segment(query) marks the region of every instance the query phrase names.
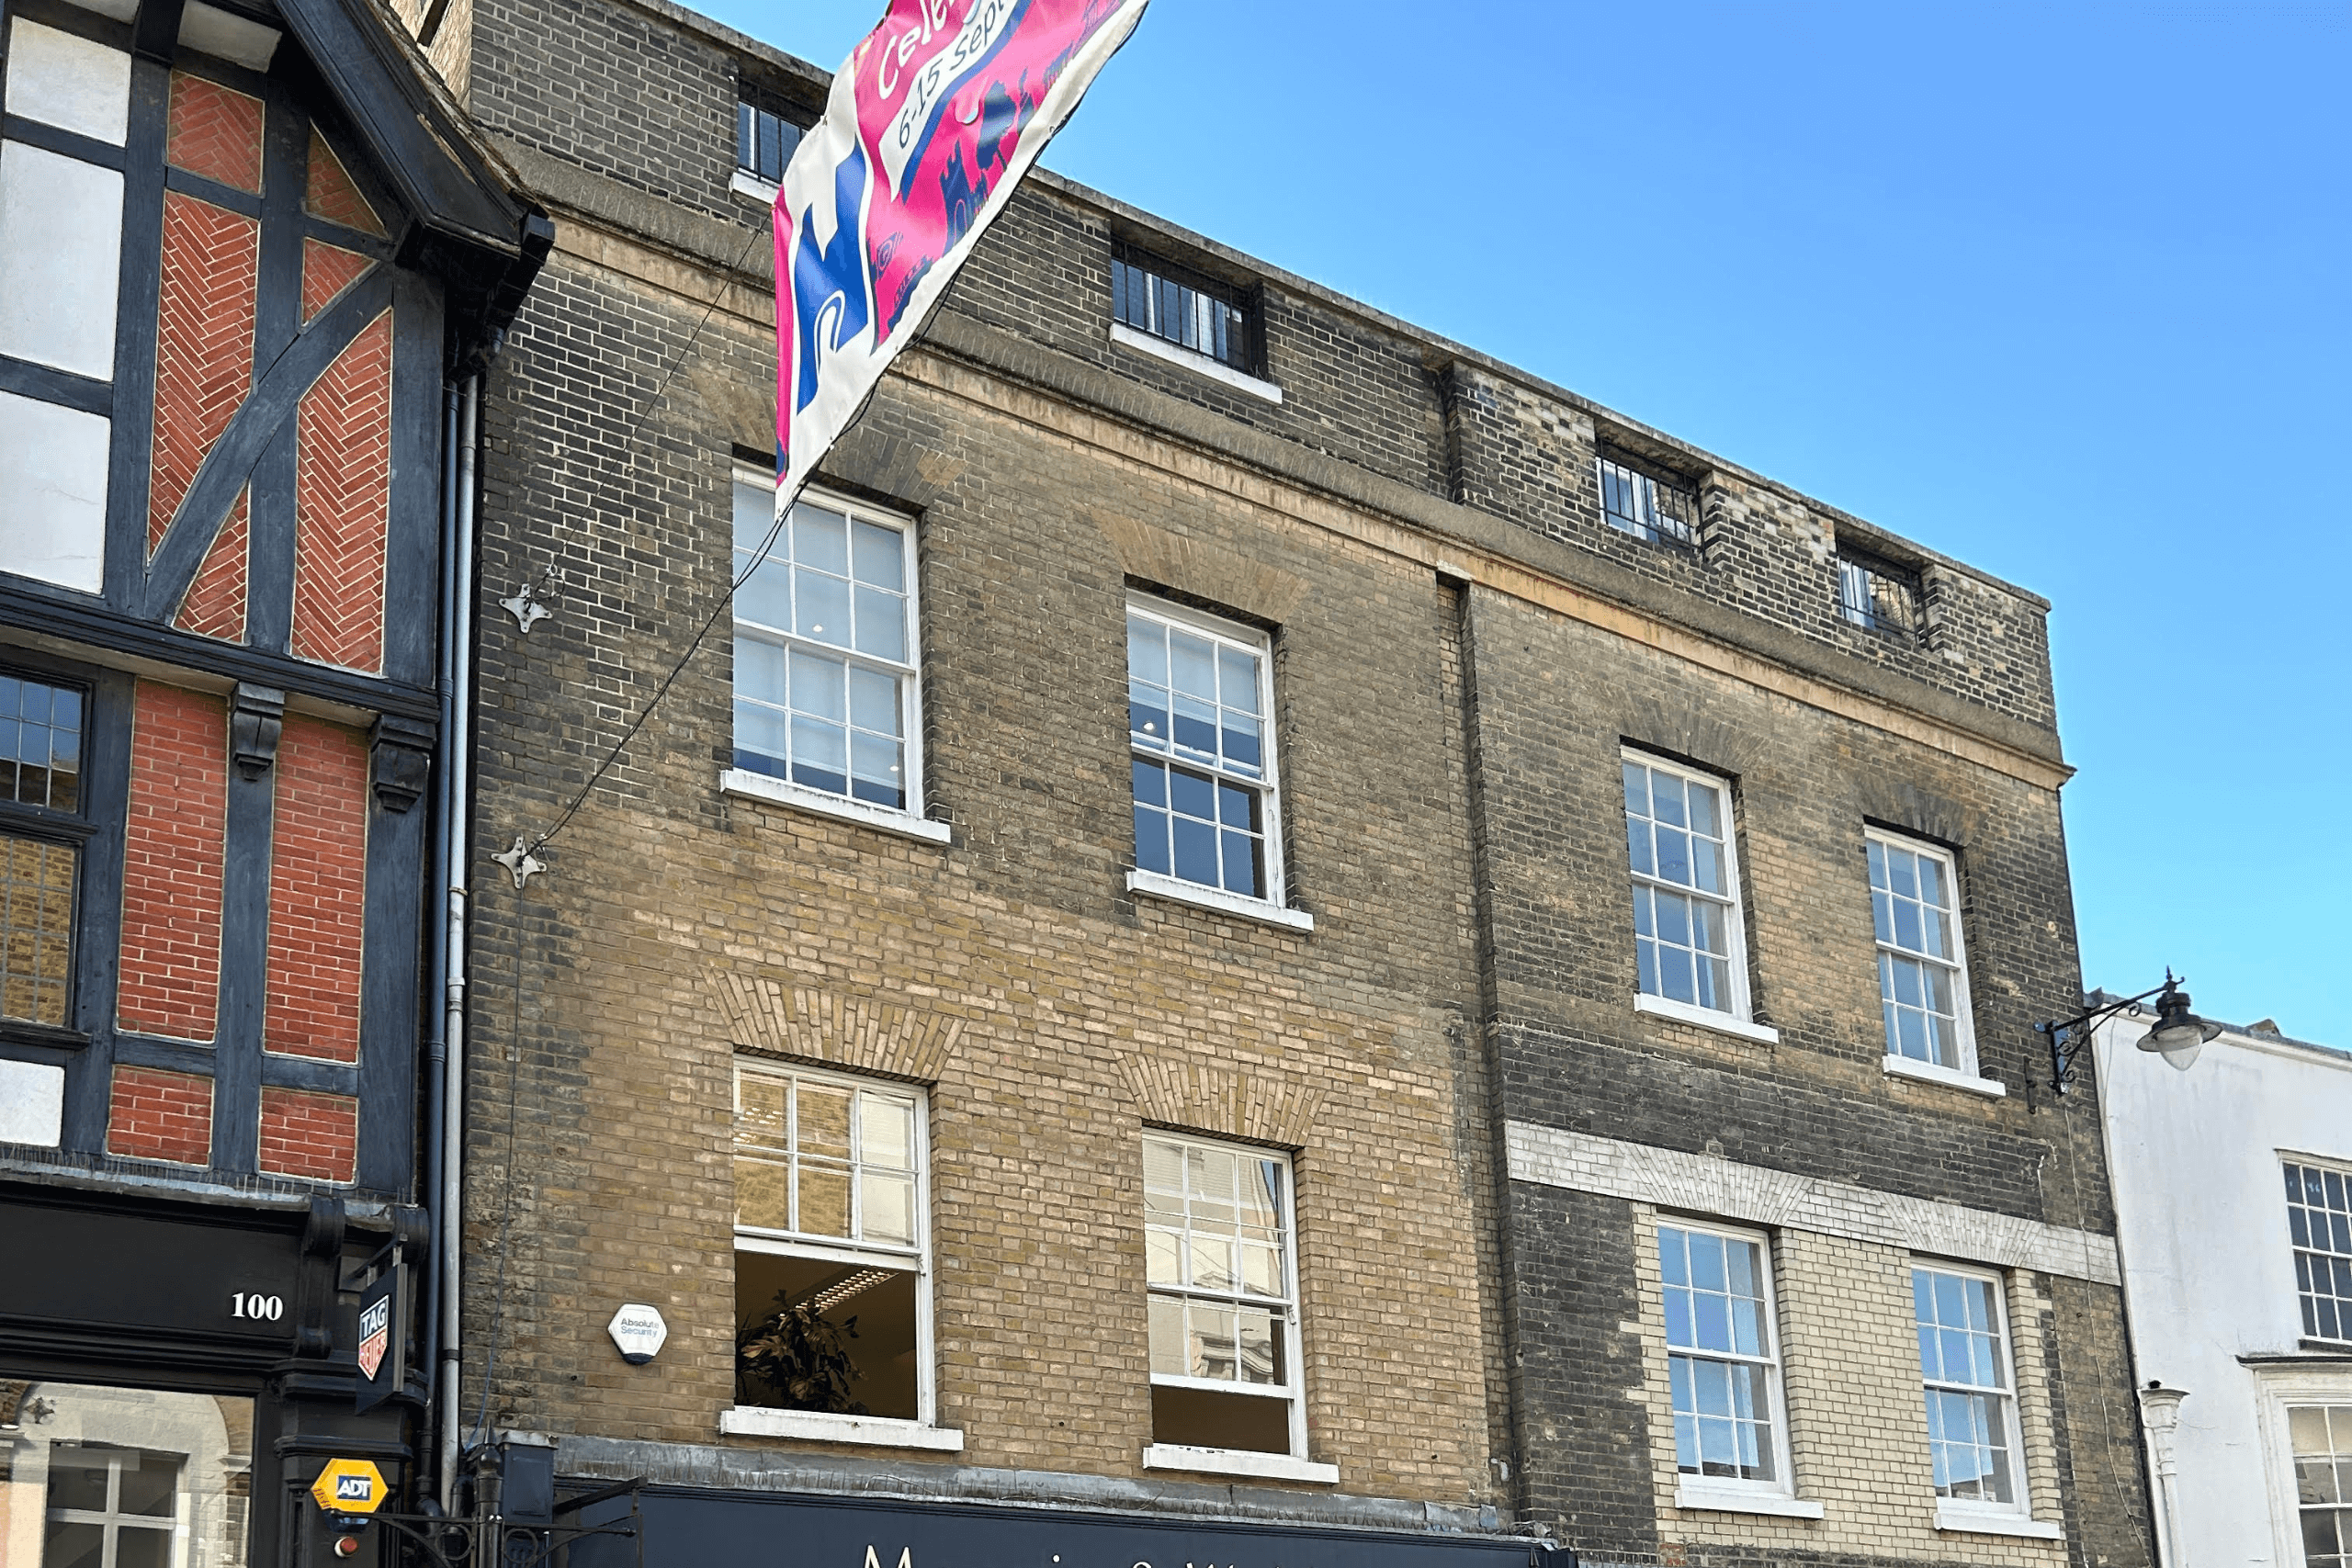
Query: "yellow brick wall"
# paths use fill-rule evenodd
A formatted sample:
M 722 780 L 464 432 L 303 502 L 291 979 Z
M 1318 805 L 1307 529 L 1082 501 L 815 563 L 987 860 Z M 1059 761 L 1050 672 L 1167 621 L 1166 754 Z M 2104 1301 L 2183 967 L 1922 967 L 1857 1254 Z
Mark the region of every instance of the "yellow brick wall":
M 1903 1249 L 1788 1228 L 1769 1234 L 1781 1358 L 1781 1379 L 1795 1496 L 1825 1506 L 1819 1521 L 1679 1506 L 1664 1301 L 1654 1233 L 1659 1222 L 1711 1223 L 1634 1204 L 1642 1320 L 1625 1327 L 1641 1339 L 1645 1375 L 1638 1397 L 1647 1412 L 1661 1551 L 1735 1546 L 1984 1564 L 1991 1568 L 2055 1568 L 2070 1559 L 2066 1542 L 1939 1529 L 1911 1289 L 1912 1255 Z M 2055 1520 L 2059 1510 L 2058 1467 L 2040 1331 L 2047 1302 L 2032 1274 L 2015 1270 L 2005 1278 L 2031 1517 Z

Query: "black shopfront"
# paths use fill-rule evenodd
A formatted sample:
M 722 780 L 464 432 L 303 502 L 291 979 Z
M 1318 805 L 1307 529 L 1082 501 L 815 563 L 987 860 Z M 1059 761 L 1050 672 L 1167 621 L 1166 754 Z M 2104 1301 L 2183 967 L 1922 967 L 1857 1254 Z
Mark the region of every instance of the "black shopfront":
M 642 1539 L 612 1536 L 579 1540 L 570 1548 L 571 1568 L 1576 1568 L 1574 1552 L 1528 1537 L 1443 1531 L 1400 1531 L 1218 1517 L 1148 1515 L 1024 1506 L 779 1494 L 655 1484 L 582 1511 L 582 1523 L 633 1521 Z
M 316 1197 L 246 1206 L 142 1197 L 134 1190 L 0 1181 L 0 1568 L 227 1568 L 311 1560 L 318 1514 L 304 1490 L 327 1458 L 368 1458 L 397 1486 L 413 1468 L 424 1389 L 417 1379 L 360 1415 L 352 1307 L 371 1264 L 385 1265 L 401 1225 L 412 1248 L 419 1235 L 413 1210 L 350 1213 L 341 1201 Z

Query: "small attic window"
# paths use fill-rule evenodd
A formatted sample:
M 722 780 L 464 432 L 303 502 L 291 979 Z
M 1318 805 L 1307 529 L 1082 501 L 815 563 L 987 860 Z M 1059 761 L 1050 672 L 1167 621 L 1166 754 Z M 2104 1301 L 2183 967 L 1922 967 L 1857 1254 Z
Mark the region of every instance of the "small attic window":
M 1840 543 L 1838 553 L 1838 615 L 1849 624 L 1871 631 L 1910 637 L 1917 634 L 1921 583 L 1917 573 L 1874 555 Z
M 1250 292 L 1123 243 L 1114 249 L 1112 264 L 1114 320 L 1130 328 L 1207 357 L 1246 376 L 1261 376 L 1257 316 Z
M 736 167 L 741 172 L 769 184 L 779 184 L 804 131 L 803 117 L 774 96 L 747 85 L 739 87 L 737 126 L 738 137 Z

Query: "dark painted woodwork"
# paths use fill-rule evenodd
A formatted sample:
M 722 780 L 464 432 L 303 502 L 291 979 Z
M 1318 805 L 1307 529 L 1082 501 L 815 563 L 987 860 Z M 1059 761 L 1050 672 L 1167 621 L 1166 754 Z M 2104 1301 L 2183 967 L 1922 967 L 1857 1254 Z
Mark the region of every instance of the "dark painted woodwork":
M 186 194 L 249 217 L 260 218 L 264 209 L 264 200 L 251 193 L 176 166 L 167 166 L 164 175 L 164 188 Z
M 0 389 L 86 412 L 108 417 L 112 412 L 113 389 L 109 383 L 31 362 L 0 355 Z
M 438 493 L 425 479 L 435 473 L 441 436 L 440 404 L 443 327 L 437 292 L 415 274 L 396 274 L 390 450 L 392 472 L 411 478 L 392 488 L 389 523 L 384 600 L 383 667 L 388 675 L 424 685 L 436 679 L 439 565 Z
M 264 141 L 264 186 L 268 195 L 261 236 L 254 340 L 256 383 L 296 339 L 302 327 L 300 311 L 302 263 L 302 209 L 306 192 L 310 119 L 285 101 L 283 91 L 275 93 Z M 281 655 L 288 650 L 296 561 L 298 449 L 296 419 L 290 413 L 262 449 L 251 474 L 252 496 L 248 541 L 248 643 Z
M 0 624 L 38 631 L 129 656 L 212 672 L 229 681 L 242 680 L 277 687 L 365 712 L 390 712 L 430 722 L 438 715 L 432 688 L 378 679 L 216 640 L 106 609 L 89 596 L 18 578 L 0 582 Z
M 0 116 L 0 133 L 12 141 L 21 141 L 70 157 L 119 171 L 124 167 L 125 149 L 43 122 L 12 115 Z

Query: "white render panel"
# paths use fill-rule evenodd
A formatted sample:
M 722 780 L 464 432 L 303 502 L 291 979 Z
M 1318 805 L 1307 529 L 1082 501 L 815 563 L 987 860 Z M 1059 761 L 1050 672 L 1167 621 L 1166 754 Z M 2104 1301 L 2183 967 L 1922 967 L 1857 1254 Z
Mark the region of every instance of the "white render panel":
M 94 593 L 102 591 L 105 524 L 110 422 L 103 417 L 0 391 L 0 570 Z
M 64 1069 L 54 1065 L 0 1060 L 0 1143 L 54 1147 L 61 1142 Z
M 281 35 L 277 29 L 196 0 L 188 0 L 183 11 L 178 40 L 182 46 L 215 56 L 258 73 L 266 73 Z
M 1736 1221 L 1835 1235 L 1990 1265 L 2022 1269 L 2112 1285 L 2121 1283 L 2116 1249 L 2111 1237 L 1950 1203 L 1912 1198 L 1736 1162 L 1511 1121 L 1505 1129 L 1510 1179 L 1635 1201 Z
M 20 17 L 12 22 L 6 83 L 6 111 L 120 147 L 126 141 L 130 58 L 129 52 Z
M 103 380 L 112 378 L 121 245 L 123 177 L 120 173 L 17 141 L 0 142 L 0 353 Z

